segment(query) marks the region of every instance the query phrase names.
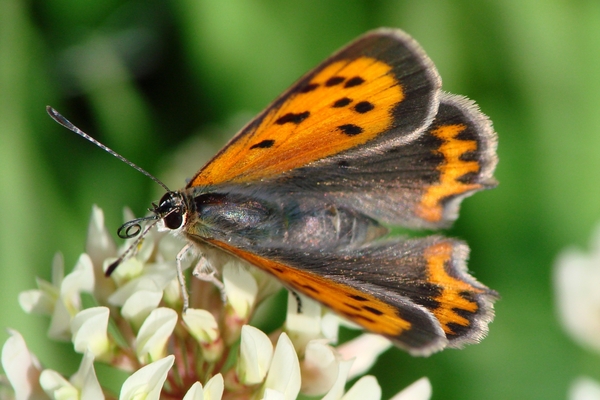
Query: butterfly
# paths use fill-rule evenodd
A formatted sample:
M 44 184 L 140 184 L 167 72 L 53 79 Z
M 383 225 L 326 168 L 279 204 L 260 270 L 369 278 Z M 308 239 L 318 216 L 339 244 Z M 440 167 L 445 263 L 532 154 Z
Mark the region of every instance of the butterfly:
M 461 200 L 479 190 L 495 187 L 496 137 L 490 121 L 471 100 L 441 91 L 441 80 L 432 61 L 412 38 L 401 30 L 379 29 L 363 35 L 325 60 L 293 85 L 246 126 L 179 191 L 167 191 L 158 204 L 153 205 L 152 216 L 128 222 L 120 228 L 120 237 L 138 236 L 142 219 L 152 219 L 182 236 L 211 264 L 225 254 L 246 262 L 274 276 L 290 290 L 308 296 L 369 331 L 382 335 L 413 355 L 428 355 L 449 346 L 457 348 L 480 341 L 487 333 L 497 294 L 468 274 L 466 265 L 469 249 L 462 241 L 437 235 L 417 238 L 389 237 L 390 226 L 423 229 L 445 228 L 457 217 Z M 70 123 L 51 108 L 49 114 L 63 125 Z

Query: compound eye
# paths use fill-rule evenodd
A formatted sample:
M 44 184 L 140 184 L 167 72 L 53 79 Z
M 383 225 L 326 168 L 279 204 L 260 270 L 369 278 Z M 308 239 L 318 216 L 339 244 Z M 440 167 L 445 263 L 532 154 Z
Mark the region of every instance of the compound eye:
M 165 227 L 172 230 L 178 229 L 184 224 L 186 209 L 181 194 L 174 192 L 167 192 L 161 199 L 158 206 L 154 208 L 153 212 L 162 218 Z
M 181 227 L 183 223 L 183 217 L 182 213 L 178 210 L 173 212 L 169 214 L 163 218 L 164 225 L 169 229 L 173 230 L 177 229 Z
M 166 203 L 172 204 L 174 199 L 174 195 L 173 192 L 168 192 L 163 195 L 158 204 L 161 206 L 165 204 Z

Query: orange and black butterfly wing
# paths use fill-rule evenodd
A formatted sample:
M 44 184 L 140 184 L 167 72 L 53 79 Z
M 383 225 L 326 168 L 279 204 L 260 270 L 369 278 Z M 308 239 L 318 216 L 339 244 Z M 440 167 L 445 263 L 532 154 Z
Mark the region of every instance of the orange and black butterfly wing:
M 289 288 L 316 300 L 368 330 L 391 339 L 396 345 L 415 355 L 427 355 L 446 347 L 459 347 L 480 341 L 488 331 L 487 325 L 493 318 L 492 303 L 498 295 L 467 274 L 465 264 L 469 248 L 462 242 L 437 236 L 427 238 L 404 240 L 394 240 L 372 243 L 357 249 L 347 249 L 338 251 L 322 250 L 302 250 L 274 247 L 266 249 L 243 250 L 223 242 L 209 240 L 210 243 L 235 255 L 274 275 Z
M 189 182 L 188 187 L 211 186 L 223 184 L 247 184 L 270 178 L 363 145 L 393 138 L 396 142 L 407 142 L 419 135 L 432 120 L 437 110 L 441 81 L 433 64 L 415 41 L 402 31 L 381 29 L 364 35 L 332 56 L 296 83 L 239 133 L 205 166 Z
M 409 142 L 397 144 L 392 135 L 386 140 L 368 143 L 360 147 L 329 157 L 262 182 L 263 189 L 300 196 L 322 196 L 335 205 L 351 208 L 382 222 L 408 227 L 435 228 L 446 226 L 457 217 L 460 200 L 477 191 L 496 186 L 493 174 L 497 162 L 496 151 L 496 135 L 489 120 L 479 110 L 475 104 L 463 97 L 442 93 L 438 112 L 434 120 L 423 133 Z
M 334 55 L 303 78 L 246 127 L 190 181 L 187 188 L 238 185 L 255 185 L 263 191 L 268 190 L 324 197 L 341 206 L 349 207 L 385 223 L 409 227 L 434 228 L 446 226 L 456 218 L 460 200 L 476 191 L 496 185 L 492 175 L 496 162 L 496 137 L 489 121 L 470 100 L 440 92 L 440 81 L 434 66 L 417 44 L 404 33 L 392 30 L 378 30 L 363 36 Z

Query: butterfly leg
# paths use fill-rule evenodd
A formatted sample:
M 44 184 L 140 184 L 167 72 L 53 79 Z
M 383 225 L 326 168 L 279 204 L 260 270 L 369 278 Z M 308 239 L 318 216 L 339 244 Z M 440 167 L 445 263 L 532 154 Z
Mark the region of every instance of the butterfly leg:
M 183 304 L 183 313 L 185 313 L 189 307 L 189 296 L 186 283 L 185 277 L 183 273 L 182 264 L 183 259 L 188 252 L 189 252 L 191 248 L 191 244 L 186 244 L 180 251 L 177 255 L 176 259 L 177 267 L 177 276 L 179 284 L 181 289 Z
M 223 303 L 225 303 L 227 299 L 227 296 L 225 291 L 223 282 L 217 277 L 218 273 L 216 269 L 212 266 L 206 257 L 202 256 L 192 271 L 192 275 L 196 278 L 213 284 L 219 289 Z

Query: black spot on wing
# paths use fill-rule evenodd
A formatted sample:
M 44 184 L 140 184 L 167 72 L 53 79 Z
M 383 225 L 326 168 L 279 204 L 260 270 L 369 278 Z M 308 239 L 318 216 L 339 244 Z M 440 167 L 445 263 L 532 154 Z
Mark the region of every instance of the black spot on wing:
M 343 124 L 345 125 L 338 126 L 338 129 L 342 131 L 345 134 L 349 136 L 354 136 L 359 134 L 363 132 L 362 128 L 356 125 L 352 124 Z
M 460 337 L 468 336 L 470 331 L 473 329 L 473 322 L 481 310 L 475 294 L 464 291 L 459 294 L 464 299 L 470 302 L 476 303 L 478 307 L 475 312 L 458 308 L 453 308 L 452 311 L 461 317 L 467 320 L 469 322 L 465 325 L 452 322 L 447 324 L 448 328 L 453 332 L 447 334 L 449 340 Z
M 455 179 L 458 182 L 465 184 L 477 183 L 479 180 L 479 173 L 477 172 L 469 172 Z
M 354 110 L 359 113 L 363 114 L 368 112 L 374 109 L 374 105 L 371 103 L 367 101 L 361 101 L 354 106 Z
M 260 142 L 251 146 L 250 149 L 261 148 L 268 148 L 272 147 L 275 142 L 274 140 L 268 139 Z
M 452 332 L 447 332 L 446 334 L 449 340 L 451 340 L 454 338 L 467 336 L 470 331 L 472 328 L 471 324 L 465 326 L 455 323 L 451 322 L 447 324 L 447 328 Z
M 477 144 L 476 149 L 462 153 L 458 158 L 462 161 L 479 161 L 481 156 L 481 149 L 480 151 L 481 143 L 481 139 L 478 135 L 476 130 L 472 126 L 469 125 L 455 136 L 455 140 L 468 141 L 473 141 Z
M 345 97 L 338 100 L 334 103 L 332 107 L 335 108 L 339 108 L 344 107 L 351 103 L 352 101 L 352 100 L 346 97 Z
M 339 76 L 335 76 L 329 79 L 325 82 L 325 86 L 329 87 L 338 85 L 338 84 L 342 83 L 345 79 L 345 78 Z
M 476 151 L 469 151 L 465 152 L 459 156 L 459 160 L 462 161 L 468 162 L 473 161 L 479 161 L 480 157 L 479 158 L 479 153 Z
M 307 284 L 301 284 L 300 287 L 308 291 L 312 292 L 316 294 L 319 294 L 320 292 L 318 289 L 311 285 Z
M 351 78 L 345 83 L 344 87 L 348 88 L 351 87 L 357 86 L 363 83 L 364 83 L 364 79 L 360 77 L 355 77 Z
M 415 303 L 425 307 L 431 311 L 435 310 L 440 307 L 440 302 L 435 300 L 435 299 L 428 297 L 419 297 L 417 298 L 411 298 Z
M 275 121 L 276 124 L 281 125 L 288 123 L 291 123 L 297 125 L 299 124 L 307 118 L 308 118 L 310 114 L 309 110 L 301 113 L 288 113 L 279 118 Z
M 303 87 L 300 91 L 300 93 L 306 93 L 311 92 L 318 88 L 319 86 L 320 85 L 316 83 L 312 83 Z
M 465 141 L 478 141 L 479 139 L 477 132 L 470 127 L 467 126 L 467 128 L 458 133 L 455 137 L 455 139 Z M 461 123 L 461 121 L 457 121 L 456 123 Z M 447 120 L 444 124 L 448 124 Z
M 369 312 L 375 315 L 382 315 L 384 312 L 375 308 L 368 306 L 363 306 L 363 308 L 364 310 Z

